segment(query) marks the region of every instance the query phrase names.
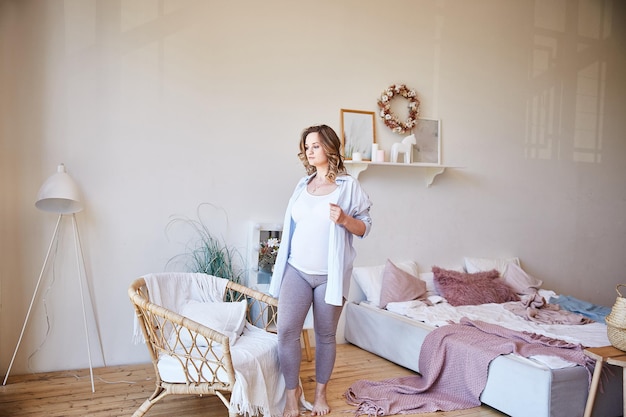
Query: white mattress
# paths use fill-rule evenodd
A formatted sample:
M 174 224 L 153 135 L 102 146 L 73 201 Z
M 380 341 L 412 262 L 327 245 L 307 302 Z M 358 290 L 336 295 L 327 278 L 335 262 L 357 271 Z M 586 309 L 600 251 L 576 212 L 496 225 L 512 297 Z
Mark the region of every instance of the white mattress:
M 553 369 L 539 361 L 520 357 L 516 355 L 504 355 L 492 361 L 486 386 L 481 396 L 482 402 L 513 417 L 583 417 L 589 384 L 589 373 L 582 366 L 572 366 Z M 418 364 L 419 354 L 424 338 L 434 327 L 395 313 L 373 307 L 350 302 L 346 304 L 346 314 L 345 337 L 348 342 L 414 371 L 419 372 Z M 616 368 L 615 372 L 605 373 L 610 377 L 604 384 L 604 392 L 598 394 L 594 415 L 605 417 L 622 416 L 622 390 L 621 369 Z

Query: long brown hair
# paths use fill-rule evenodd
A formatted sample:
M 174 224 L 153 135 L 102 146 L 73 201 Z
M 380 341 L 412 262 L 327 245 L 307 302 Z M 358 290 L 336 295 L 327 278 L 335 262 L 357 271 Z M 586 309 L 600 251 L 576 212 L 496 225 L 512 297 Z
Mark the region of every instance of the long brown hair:
M 328 160 L 329 168 L 326 176 L 328 180 L 333 181 L 336 179 L 337 175 L 345 173 L 345 167 L 343 161 L 343 157 L 341 154 L 341 142 L 335 131 L 330 127 L 326 125 L 314 125 L 303 130 L 299 146 L 300 150 L 298 157 L 303 164 L 306 170 L 309 175 L 316 172 L 316 167 L 309 164 L 306 154 L 305 144 L 306 138 L 309 134 L 315 132 L 319 133 L 321 140 L 321 145 Z

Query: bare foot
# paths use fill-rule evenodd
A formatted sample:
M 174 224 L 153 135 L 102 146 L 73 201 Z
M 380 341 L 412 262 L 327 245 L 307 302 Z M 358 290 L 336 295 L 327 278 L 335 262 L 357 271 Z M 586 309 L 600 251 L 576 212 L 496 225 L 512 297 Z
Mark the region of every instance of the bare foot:
M 330 407 L 328 404 L 326 396 L 326 384 L 322 384 L 318 383 L 316 386 L 315 398 L 312 412 L 311 413 L 312 416 L 322 416 L 330 413 Z
M 283 413 L 283 417 L 297 417 L 300 415 L 300 411 L 299 407 L 300 397 L 302 392 L 299 386 L 294 389 L 290 389 L 286 390 L 286 399 L 285 408 Z

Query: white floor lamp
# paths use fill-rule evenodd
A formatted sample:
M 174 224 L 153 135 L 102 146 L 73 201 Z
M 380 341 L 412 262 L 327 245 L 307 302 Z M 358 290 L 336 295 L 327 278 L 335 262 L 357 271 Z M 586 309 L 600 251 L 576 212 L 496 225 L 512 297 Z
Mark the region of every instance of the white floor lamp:
M 54 243 L 57 238 L 60 224 L 64 215 L 71 215 L 75 240 L 75 248 L 83 318 L 90 372 L 92 392 L 95 390 L 87 321 L 85 310 L 84 295 L 82 279 L 82 270 L 84 270 L 84 259 L 75 214 L 83 209 L 80 199 L 80 195 L 77 185 L 67 173 L 64 164 L 59 164 L 57 173 L 48 178 L 39 191 L 35 206 L 41 210 L 58 214 L 56 225 L 27 313 L 19 338 L 2 385 L 6 385 L 10 371 L 20 346 L 31 312 Z

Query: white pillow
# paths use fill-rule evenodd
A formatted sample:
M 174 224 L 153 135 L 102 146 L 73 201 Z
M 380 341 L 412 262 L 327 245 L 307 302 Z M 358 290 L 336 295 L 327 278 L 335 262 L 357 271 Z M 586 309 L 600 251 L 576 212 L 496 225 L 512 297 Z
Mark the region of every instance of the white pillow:
M 246 320 L 247 302 L 243 300 L 239 302 L 199 302 L 194 300 L 190 300 L 184 304 L 180 313 L 181 315 L 219 332 L 229 337 L 231 346 L 234 345 L 238 338 L 243 332 Z M 190 346 L 192 342 L 189 332 L 181 332 L 180 338 L 182 343 L 186 346 Z M 202 339 L 198 338 L 197 343 Z
M 427 293 L 429 295 L 437 295 L 438 293 L 434 285 L 434 276 L 433 272 L 421 272 L 423 273 L 419 273 L 419 278 L 426 283 Z
M 509 263 L 512 263 L 518 266 L 520 266 L 519 258 L 515 257 L 507 258 L 496 258 L 492 259 L 488 258 L 480 258 L 464 257 L 465 270 L 469 273 L 474 273 L 488 271 L 495 269 L 498 271 L 501 276 Z
M 385 266 L 384 264 L 382 265 L 363 267 L 354 267 L 352 273 L 355 280 L 366 296 L 367 302 L 375 306 L 380 306 L 380 296 L 382 288 L 383 274 Z M 393 262 L 397 267 L 414 276 L 418 276 L 418 268 L 416 263 L 412 261 L 405 261 L 401 262 Z

